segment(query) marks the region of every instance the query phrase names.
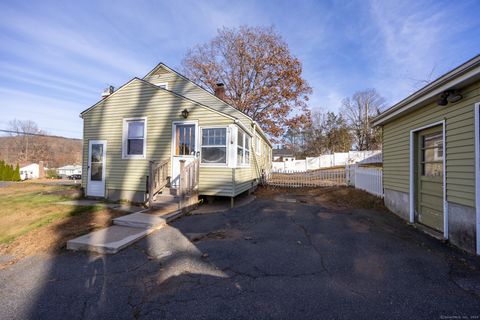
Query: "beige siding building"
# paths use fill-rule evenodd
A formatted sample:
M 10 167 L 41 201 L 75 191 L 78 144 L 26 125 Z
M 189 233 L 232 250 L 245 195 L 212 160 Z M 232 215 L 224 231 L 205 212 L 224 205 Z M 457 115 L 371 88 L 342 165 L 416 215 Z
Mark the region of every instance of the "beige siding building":
M 479 163 L 478 145 L 479 131 L 478 125 L 480 96 L 480 56 L 477 56 L 441 77 L 384 112 L 374 120 L 375 125 L 383 127 L 384 186 L 385 202 L 388 208 L 403 218 L 441 236 L 456 245 L 469 251 L 480 253 L 480 248 Z
M 161 63 L 142 79 L 134 78 L 114 92 L 110 92 L 95 105 L 81 113 L 84 123 L 83 175 L 82 184 L 87 196 L 106 198 L 112 200 L 128 200 L 136 202 L 146 202 L 148 194 L 149 170 L 151 161 L 170 160 L 168 169 L 172 186 L 178 181 L 181 160 L 189 161 L 199 158 L 199 194 L 230 197 L 234 197 L 255 187 L 259 182 L 263 171 L 271 168 L 271 144 L 262 129 L 249 117 L 165 65 Z M 222 87 L 218 86 L 218 92 L 222 94 Z

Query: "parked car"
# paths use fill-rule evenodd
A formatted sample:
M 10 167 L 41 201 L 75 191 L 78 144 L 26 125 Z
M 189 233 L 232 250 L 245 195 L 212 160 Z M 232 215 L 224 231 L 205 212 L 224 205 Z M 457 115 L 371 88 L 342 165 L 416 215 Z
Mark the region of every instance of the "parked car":
M 68 179 L 73 180 L 81 180 L 81 175 L 79 174 L 74 174 L 69 176 L 68 175 Z

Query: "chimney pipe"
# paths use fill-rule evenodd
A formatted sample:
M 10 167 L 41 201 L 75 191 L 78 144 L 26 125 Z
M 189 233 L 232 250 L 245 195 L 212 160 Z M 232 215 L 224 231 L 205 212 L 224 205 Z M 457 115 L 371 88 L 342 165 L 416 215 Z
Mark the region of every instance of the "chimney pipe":
M 224 84 L 219 82 L 219 83 L 216 84 L 214 92 L 215 92 L 215 96 L 222 100 L 226 101 L 225 88 Z
M 114 91 L 114 87 L 112 86 L 107 87 L 109 88 L 104 89 L 101 96 L 103 97 L 101 98 L 105 98 L 112 94 Z

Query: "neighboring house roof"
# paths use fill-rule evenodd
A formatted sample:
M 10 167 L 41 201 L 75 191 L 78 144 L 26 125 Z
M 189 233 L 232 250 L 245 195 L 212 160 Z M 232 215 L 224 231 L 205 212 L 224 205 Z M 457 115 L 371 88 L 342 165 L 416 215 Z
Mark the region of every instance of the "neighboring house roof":
M 31 167 L 40 166 L 36 163 L 30 163 L 32 164 L 25 165 L 20 167 L 20 170 Z
M 396 104 L 391 107 L 382 113 L 373 120 L 374 126 L 382 125 L 416 109 L 417 109 L 435 101 L 444 91 L 448 90 L 459 89 L 480 79 L 480 54 L 471 59 L 454 69 L 448 72 Z
M 61 167 L 57 168 L 57 170 L 71 170 L 80 169 L 83 167 L 80 165 L 68 165 Z
M 273 149 L 273 156 L 288 157 L 293 157 L 293 152 L 291 150 L 287 149 Z

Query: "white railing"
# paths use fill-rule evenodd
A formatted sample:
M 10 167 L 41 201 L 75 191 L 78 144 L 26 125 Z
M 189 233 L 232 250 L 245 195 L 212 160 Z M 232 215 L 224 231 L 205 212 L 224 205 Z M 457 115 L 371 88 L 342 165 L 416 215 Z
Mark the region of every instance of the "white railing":
M 188 164 L 185 164 L 186 160 L 180 160 L 180 167 L 179 184 L 178 191 L 180 196 L 186 196 L 190 195 L 195 192 L 198 192 L 199 176 L 199 159 L 197 158 Z
M 297 171 L 288 171 L 266 173 L 266 183 L 273 186 L 284 187 L 315 187 L 338 186 L 345 186 L 347 183 L 345 173 L 345 169 L 341 168 L 342 169 L 319 170 L 299 172 Z
M 350 172 L 354 171 L 354 179 L 353 184 L 355 188 L 360 189 L 377 196 L 383 198 L 383 172 L 382 168 L 358 167 L 352 167 Z M 351 186 L 353 181 L 350 181 Z

